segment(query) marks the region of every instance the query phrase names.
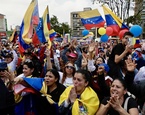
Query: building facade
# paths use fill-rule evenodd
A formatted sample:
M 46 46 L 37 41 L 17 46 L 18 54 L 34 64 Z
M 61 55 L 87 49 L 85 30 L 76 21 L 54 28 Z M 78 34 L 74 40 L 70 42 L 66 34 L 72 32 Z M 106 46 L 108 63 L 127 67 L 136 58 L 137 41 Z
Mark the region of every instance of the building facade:
M 81 11 L 73 11 L 75 12 L 71 12 L 70 17 L 71 18 L 70 21 L 71 32 L 71 36 L 74 38 L 82 38 L 83 37 L 82 32 L 85 28 L 82 24 L 80 17 L 78 14 L 79 12 L 83 12 Z M 88 8 L 84 8 L 83 11 L 92 10 L 90 7 L 86 7 Z M 95 28 L 92 28 L 90 31 L 94 33 L 95 33 Z
M 0 39 L 8 37 L 7 36 L 7 32 L 6 34 L 7 28 L 7 22 L 5 18 L 5 15 L 1 14 L 0 15 Z

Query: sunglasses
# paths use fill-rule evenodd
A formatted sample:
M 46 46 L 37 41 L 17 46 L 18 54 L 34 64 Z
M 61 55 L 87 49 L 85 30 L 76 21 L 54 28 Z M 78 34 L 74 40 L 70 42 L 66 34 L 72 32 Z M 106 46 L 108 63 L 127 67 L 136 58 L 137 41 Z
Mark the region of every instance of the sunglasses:
M 67 69 L 74 69 L 74 67 L 72 66 L 66 66 Z

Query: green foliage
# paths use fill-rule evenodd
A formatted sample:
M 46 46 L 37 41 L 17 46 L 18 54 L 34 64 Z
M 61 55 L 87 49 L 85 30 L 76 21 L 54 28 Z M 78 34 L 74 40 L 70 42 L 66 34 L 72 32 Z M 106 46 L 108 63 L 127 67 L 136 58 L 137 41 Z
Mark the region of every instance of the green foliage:
M 7 31 L 7 35 L 8 37 L 12 35 L 13 31 Z
M 53 15 L 53 16 L 50 20 L 52 30 L 53 29 L 57 32 L 63 35 L 63 34 L 68 33 L 70 33 L 70 29 L 68 24 L 66 23 L 59 23 L 59 22 L 57 17 Z
M 140 25 L 141 23 L 141 15 L 139 13 L 138 15 L 130 16 L 127 20 L 128 25 L 130 23 L 134 25 L 136 24 Z

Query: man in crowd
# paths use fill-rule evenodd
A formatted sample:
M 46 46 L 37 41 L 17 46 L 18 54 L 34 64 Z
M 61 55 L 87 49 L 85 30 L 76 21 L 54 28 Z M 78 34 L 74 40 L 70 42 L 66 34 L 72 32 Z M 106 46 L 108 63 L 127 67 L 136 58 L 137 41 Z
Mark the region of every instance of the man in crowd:
M 114 47 L 113 47 L 112 51 L 108 60 L 108 64 L 110 68 L 110 70 L 108 74 L 113 78 L 119 77 L 123 77 L 122 74 L 123 76 L 122 68 L 123 68 L 125 63 L 125 59 L 127 59 L 127 56 L 130 54 L 133 47 L 130 43 L 129 41 L 133 36 L 134 35 L 130 32 L 126 32 L 123 37 L 121 41 L 122 41 L 122 42 L 118 44 Z

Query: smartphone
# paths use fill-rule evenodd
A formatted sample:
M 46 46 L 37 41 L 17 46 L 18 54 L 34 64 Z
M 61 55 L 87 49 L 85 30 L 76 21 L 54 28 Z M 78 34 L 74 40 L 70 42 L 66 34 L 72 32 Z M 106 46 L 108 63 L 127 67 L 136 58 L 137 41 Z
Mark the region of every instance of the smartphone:
M 129 45 L 134 45 L 134 38 L 129 38 Z

